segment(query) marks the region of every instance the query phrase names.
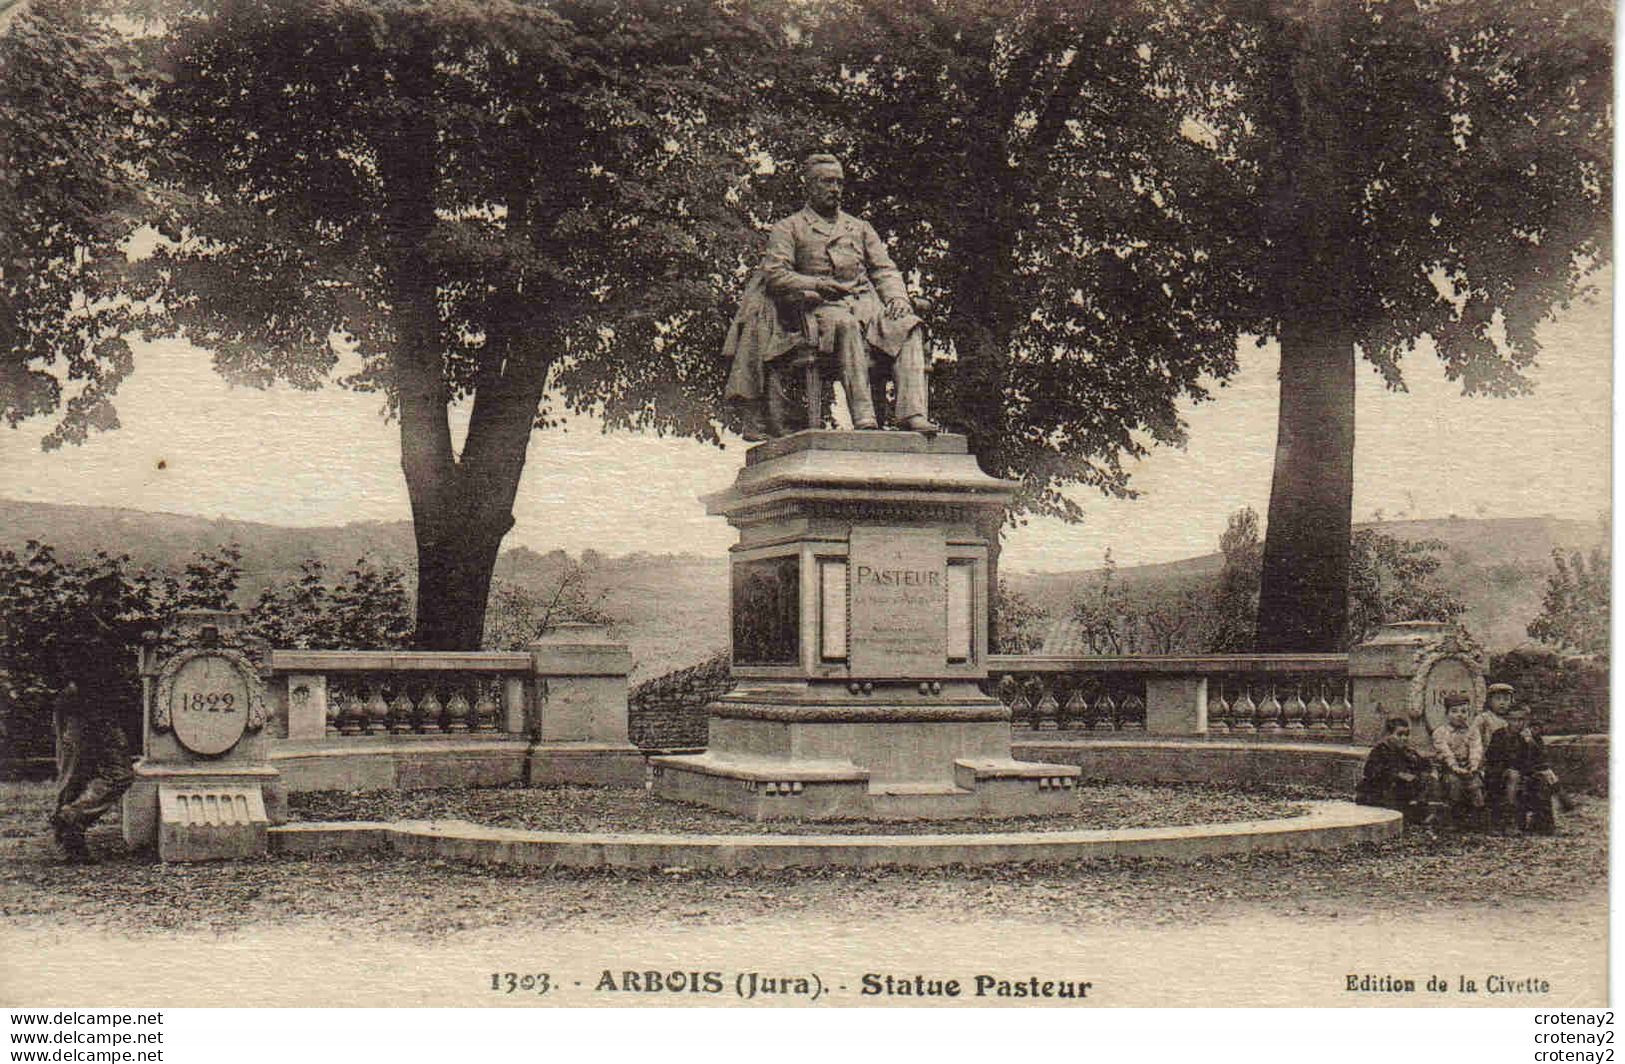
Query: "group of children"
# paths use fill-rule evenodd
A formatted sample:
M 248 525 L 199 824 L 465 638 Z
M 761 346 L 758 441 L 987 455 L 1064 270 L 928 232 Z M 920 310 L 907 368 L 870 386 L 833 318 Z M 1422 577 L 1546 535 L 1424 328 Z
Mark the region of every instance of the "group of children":
M 1447 816 L 1452 823 L 1509 833 L 1555 834 L 1554 800 L 1567 812 L 1573 807 L 1549 764 L 1538 726 L 1527 705 L 1515 701 L 1513 687 L 1500 682 L 1487 688 L 1487 704 L 1476 716 L 1470 715 L 1470 699 L 1456 693 L 1445 697 L 1446 721 L 1431 733 L 1433 754 L 1423 754 L 1410 744 L 1410 720 L 1399 715 L 1386 720 L 1384 735 L 1368 756 L 1355 799 L 1362 804 L 1383 806 L 1403 811 L 1410 822 L 1432 825 Z

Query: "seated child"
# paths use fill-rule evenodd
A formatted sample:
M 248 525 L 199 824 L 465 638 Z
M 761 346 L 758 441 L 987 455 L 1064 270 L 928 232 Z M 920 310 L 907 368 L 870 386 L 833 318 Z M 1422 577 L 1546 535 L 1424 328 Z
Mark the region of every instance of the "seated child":
M 1469 700 L 1465 695 L 1453 694 L 1445 696 L 1446 723 L 1434 729 L 1432 741 L 1440 761 L 1442 781 L 1453 819 L 1459 824 L 1457 812 L 1466 806 L 1474 820 L 1482 821 L 1485 811 L 1485 796 L 1480 771 L 1482 767 L 1484 751 L 1477 732 L 1470 727 L 1468 710 Z
M 1519 705 L 1510 710 L 1508 725 L 1496 733 L 1485 756 L 1485 776 L 1494 800 L 1496 818 L 1502 830 L 1511 833 L 1526 831 L 1542 834 L 1554 834 L 1556 829 L 1553 807 L 1557 778 L 1548 761 L 1538 727 L 1532 720 L 1527 706 Z
M 1385 721 L 1384 735 L 1373 747 L 1367 757 L 1362 778 L 1356 789 L 1356 802 L 1363 805 L 1379 806 L 1401 811 L 1408 822 L 1432 822 L 1428 802 L 1432 783 L 1436 779 L 1431 759 L 1412 748 L 1409 743 L 1410 723 L 1404 716 L 1393 716 Z
M 1487 751 L 1494 734 L 1505 727 L 1507 722 L 1506 717 L 1514 700 L 1515 690 L 1510 684 L 1502 683 L 1489 684 L 1486 694 L 1486 705 L 1472 718 L 1471 727 L 1478 732 L 1482 747 Z

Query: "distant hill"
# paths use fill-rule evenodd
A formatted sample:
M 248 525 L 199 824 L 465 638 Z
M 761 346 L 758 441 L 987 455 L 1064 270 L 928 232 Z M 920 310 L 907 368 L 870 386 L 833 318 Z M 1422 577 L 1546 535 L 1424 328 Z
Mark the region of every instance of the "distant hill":
M 178 572 L 197 551 L 235 542 L 242 547 L 244 573 L 238 596 L 241 605 L 251 605 L 265 587 L 297 577 L 302 561 L 316 557 L 335 575 L 365 556 L 380 565 L 400 567 L 415 585 L 415 543 L 410 522 L 361 522 L 338 526 L 295 528 L 263 523 L 116 508 L 36 503 L 0 499 L 0 548 L 20 549 L 31 538 L 51 545 L 64 559 L 84 558 L 100 550 L 129 556 L 134 565 Z M 644 679 L 703 660 L 728 645 L 726 558 L 639 554 L 609 558 L 588 550 L 589 591 L 606 590 L 605 608 L 617 620 L 616 633 L 627 641 L 637 664 L 635 679 Z M 549 587 L 567 557 L 561 550 L 544 554 L 520 546 L 503 552 L 495 576 L 538 590 Z
M 100 549 L 128 555 L 136 565 L 178 570 L 196 551 L 235 541 L 243 548 L 245 572 L 239 601 L 250 605 L 265 586 L 294 577 L 302 560 L 315 556 L 336 572 L 367 555 L 380 565 L 399 565 L 412 579 L 415 551 L 410 522 L 363 522 L 334 527 L 292 528 L 262 523 L 110 508 L 0 500 L 0 548 L 19 548 L 30 538 L 49 543 L 66 557 L 84 557 Z M 1544 518 L 1393 521 L 1371 526 L 1404 539 L 1439 539 L 1446 545 L 1442 579 L 1469 607 L 1466 624 L 1491 650 L 1502 651 L 1528 642 L 1525 626 L 1538 613 L 1552 549 L 1588 549 L 1602 540 L 1600 526 L 1590 522 Z M 683 554 L 635 554 L 611 558 L 588 550 L 583 557 L 591 591 L 606 590 L 605 607 L 617 621 L 617 634 L 630 644 L 640 680 L 701 661 L 727 645 L 727 560 Z M 1057 618 L 1066 616 L 1073 601 L 1100 580 L 1100 569 L 1057 572 L 1005 572 L 1005 578 Z M 1216 553 L 1169 563 L 1119 568 L 1118 576 L 1125 587 L 1205 583 L 1221 570 L 1222 557 Z M 495 577 L 537 590 L 549 587 L 568 555 L 517 547 L 503 552 Z
M 1553 550 L 1589 550 L 1602 542 L 1605 533 L 1599 523 L 1547 517 L 1529 518 L 1458 518 L 1361 523 L 1355 528 L 1374 528 L 1402 540 L 1440 540 L 1444 545 L 1440 581 L 1469 607 L 1463 619 L 1469 630 L 1493 653 L 1530 643 L 1525 627 L 1539 613 Z M 1003 578 L 1058 620 L 1070 612 L 1071 604 L 1100 583 L 1102 569 L 1056 572 L 1005 572 Z M 1222 570 L 1223 556 L 1217 552 L 1174 562 L 1117 568 L 1117 578 L 1125 589 L 1166 588 L 1209 581 Z
M 19 548 L 32 538 L 50 545 L 64 558 L 85 558 L 100 550 L 129 556 L 136 566 L 179 571 L 196 552 L 235 542 L 243 547 L 245 569 L 240 596 L 246 604 L 254 601 L 263 587 L 295 577 L 303 560 L 317 558 L 332 571 L 340 571 L 367 555 L 380 564 L 401 566 L 414 583 L 415 548 L 411 522 L 359 522 L 346 525 L 300 528 L 221 518 L 208 518 L 121 508 L 24 502 L 0 499 L 0 548 Z

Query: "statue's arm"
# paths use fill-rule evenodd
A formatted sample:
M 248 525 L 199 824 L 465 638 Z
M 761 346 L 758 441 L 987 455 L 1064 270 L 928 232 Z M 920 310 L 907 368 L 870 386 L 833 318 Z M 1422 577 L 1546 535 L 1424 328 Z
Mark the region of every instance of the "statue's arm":
M 771 230 L 764 253 L 762 272 L 769 294 L 776 298 L 793 298 L 808 290 L 819 290 L 821 279 L 797 272 L 795 268 L 795 239 L 792 218 L 777 222 Z
M 888 248 L 872 226 L 865 222 L 863 226 L 864 249 L 871 281 L 883 304 L 898 299 L 908 302 L 909 298 L 903 275 L 890 256 Z

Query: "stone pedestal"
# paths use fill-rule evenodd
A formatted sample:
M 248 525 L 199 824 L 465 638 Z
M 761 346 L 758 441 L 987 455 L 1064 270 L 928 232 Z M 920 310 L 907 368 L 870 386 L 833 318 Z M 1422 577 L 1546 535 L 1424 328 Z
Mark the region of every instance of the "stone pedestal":
M 1371 638 L 1350 650 L 1348 667 L 1353 699 L 1353 742 L 1370 745 L 1382 737 L 1385 719 L 1402 715 L 1411 721 L 1411 745 L 1422 752 L 1432 752 L 1431 731 L 1444 722 L 1444 697 L 1451 694 L 1466 694 L 1475 713 L 1485 704 L 1484 653 L 1462 629 L 1448 622 L 1412 621 L 1385 625 Z
M 628 735 L 627 679 L 633 665 L 627 645 L 612 639 L 604 625 L 573 622 L 558 625 L 527 646 L 538 683 L 545 684 L 545 693 L 535 701 L 544 706 L 539 725 L 542 742 L 597 742 L 630 746 Z
M 655 793 L 756 818 L 928 818 L 1037 815 L 1071 810 L 1077 767 L 1020 762 L 1011 757 L 1009 711 L 981 690 L 987 663 L 987 548 L 1016 485 L 983 475 L 961 436 L 884 432 L 805 431 L 752 448 L 733 488 L 705 499 L 709 513 L 725 516 L 741 535 L 731 558 L 734 691 L 709 707 L 709 745 L 705 754 L 653 758 Z
M 268 825 L 286 821 L 286 793 L 276 769 L 269 764 L 265 692 L 255 663 L 234 638 L 240 614 L 200 610 L 184 613 L 179 623 L 184 644 L 180 651 L 162 658 L 151 647 L 143 650 L 143 755 L 134 768 L 134 780 L 123 800 L 123 834 L 129 844 L 137 847 L 156 846 L 161 861 L 189 861 L 254 856 L 266 853 Z

